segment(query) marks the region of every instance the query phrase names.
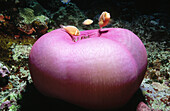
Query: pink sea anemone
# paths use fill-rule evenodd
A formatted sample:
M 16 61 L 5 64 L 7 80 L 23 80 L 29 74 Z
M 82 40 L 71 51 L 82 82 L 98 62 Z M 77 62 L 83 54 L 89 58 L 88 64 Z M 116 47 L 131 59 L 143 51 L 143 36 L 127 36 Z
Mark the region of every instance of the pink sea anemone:
M 77 42 L 72 41 L 72 39 L 68 33 L 60 29 L 55 30 L 44 35 L 34 44 L 30 53 L 29 61 L 29 65 L 32 78 L 35 85 L 38 90 L 44 94 L 52 97 L 59 98 L 77 105 L 90 109 L 108 109 L 113 108 L 120 107 L 126 104 L 137 90 L 140 85 L 145 73 L 147 65 L 147 57 L 146 50 L 143 44 L 139 38 L 135 34 L 130 31 L 126 29 L 118 28 L 106 28 L 99 31 L 98 29 L 92 30 L 81 31 L 79 36 L 75 36 L 81 38 L 81 36 L 88 36 L 87 39 L 78 40 Z

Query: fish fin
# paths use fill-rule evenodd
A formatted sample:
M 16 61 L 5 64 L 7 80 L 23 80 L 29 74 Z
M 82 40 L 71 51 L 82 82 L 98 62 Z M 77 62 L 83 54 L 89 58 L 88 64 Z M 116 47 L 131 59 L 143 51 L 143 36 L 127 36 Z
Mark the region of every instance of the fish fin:
M 77 35 L 78 31 L 76 29 L 75 35 Z
M 61 28 L 65 28 L 65 26 L 61 24 L 60 25 Z
M 61 29 L 61 30 L 66 32 L 65 27 L 64 25 L 60 25 Z
M 99 25 L 103 25 L 103 21 L 102 20 L 98 22 Z
M 105 15 L 103 15 L 103 21 L 105 21 Z

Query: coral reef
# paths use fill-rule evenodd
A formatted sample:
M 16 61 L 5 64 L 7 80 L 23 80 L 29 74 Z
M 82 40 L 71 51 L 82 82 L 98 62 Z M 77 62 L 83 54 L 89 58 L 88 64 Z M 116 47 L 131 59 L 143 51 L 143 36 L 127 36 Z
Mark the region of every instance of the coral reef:
M 21 93 L 24 91 L 27 84 L 32 82 L 30 74 L 28 68 L 28 66 L 13 66 L 15 65 L 11 66 L 10 73 L 8 75 L 9 81 L 6 86 L 0 87 L 0 96 L 1 94 L 0 101 L 1 101 L 0 105 L 0 109 L 2 110 L 6 110 L 17 111 L 20 107 L 18 103 L 18 101 L 22 99 L 22 97 Z
M 145 96 L 147 103 L 152 110 L 159 110 L 168 111 L 170 108 L 170 101 L 169 103 L 170 93 L 169 86 L 167 86 L 167 83 L 162 83 L 162 84 L 157 82 L 147 83 L 151 80 L 149 79 L 144 79 L 140 87 L 141 88 L 143 93 Z
M 170 68 L 169 70 L 170 62 L 170 58 L 169 47 L 165 46 L 166 42 L 159 42 L 161 43 L 153 42 L 147 42 L 149 43 L 145 43 L 145 46 L 149 47 L 147 48 L 148 56 L 148 71 L 146 73 L 146 77 L 152 79 L 153 82 L 158 82 L 162 83 L 166 81 L 168 81 L 170 73 Z
M 11 45 L 12 51 L 12 56 L 13 60 L 19 62 L 23 60 L 24 59 L 28 59 L 30 51 L 32 47 L 32 45 L 13 45 L 12 47 Z
M 0 35 L 0 43 L 1 41 L 0 50 L 1 50 L 0 55 L 0 61 L 6 62 L 8 64 L 15 63 L 13 62 L 12 53 L 12 49 L 14 48 L 13 46 L 17 44 L 24 45 L 28 45 L 32 44 L 37 40 L 33 38 L 28 36 L 24 36 L 24 38 L 20 38 L 16 39 L 15 37 L 9 35 L 3 34 L 4 35 Z
M 19 14 L 22 19 L 23 17 L 23 20 L 19 20 L 18 27 L 19 25 L 18 29 L 23 32 L 29 35 L 35 33 L 40 36 L 40 35 L 45 34 L 48 28 L 47 23 L 48 25 L 49 18 L 43 15 L 37 16 L 35 16 L 34 11 L 33 9 L 29 8 L 22 8 L 24 9 L 19 9 Z
M 77 27 L 78 26 L 79 26 L 79 30 L 80 29 L 86 28 L 86 27 L 82 25 L 82 23 L 86 18 L 87 20 L 87 18 L 83 12 L 74 4 L 70 2 L 68 4 L 64 4 L 59 0 L 53 0 L 47 4 L 46 4 L 44 0 L 37 0 L 42 6 L 46 11 L 45 11 L 47 16 L 52 19 L 51 20 L 50 27 L 48 28 L 53 28 L 51 27 L 52 25 L 57 28 L 62 24 L 63 25 L 73 25 Z M 91 28 L 93 27 L 89 27 L 87 28 Z
M 52 13 L 52 18 L 55 22 L 56 25 L 61 25 L 59 24 L 68 25 L 72 25 L 77 26 L 80 28 L 78 29 L 83 29 L 84 25 L 83 27 L 82 23 L 86 18 L 84 15 L 78 8 L 75 4 L 69 3 L 68 5 L 64 7 L 60 7 L 59 10 L 55 11 L 57 12 Z
M 34 21 L 38 20 L 43 23 L 45 24 L 49 19 L 49 18 L 43 15 L 37 16 L 35 16 L 34 11 L 33 9 L 29 8 L 22 8 L 24 9 L 19 9 L 19 15 L 23 18 L 22 22 L 21 20 L 19 21 L 26 24 L 30 24 Z
M 0 87 L 6 86 L 8 83 L 8 78 L 9 80 L 8 74 L 10 73 L 7 67 L 5 65 L 4 67 L 2 63 L 0 63 Z

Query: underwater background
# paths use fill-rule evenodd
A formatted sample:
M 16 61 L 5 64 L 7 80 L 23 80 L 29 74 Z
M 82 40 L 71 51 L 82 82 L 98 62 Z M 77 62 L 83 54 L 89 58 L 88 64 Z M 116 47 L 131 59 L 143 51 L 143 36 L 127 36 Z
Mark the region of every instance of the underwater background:
M 170 0 L 157 0 L 159 1 L 151 0 L 0 0 L 0 111 L 45 111 L 54 109 L 71 110 L 85 110 L 69 103 L 59 100 L 49 98 L 44 96 L 35 89 L 30 74 L 28 64 L 29 53 L 36 40 L 44 34 L 60 27 L 60 25 L 72 25 L 78 27 L 80 31 L 82 30 L 99 29 L 98 22 L 98 18 L 103 11 L 108 11 L 111 15 L 111 22 L 105 27 L 121 28 L 125 28 L 130 30 L 136 34 L 143 42 L 146 48 L 148 56 L 148 67 L 143 81 L 139 89 L 131 100 L 123 107 L 116 110 L 121 111 L 135 111 L 139 104 L 142 104 L 144 110 L 145 109 L 155 111 L 166 111 L 170 110 L 170 77 L 169 79 L 170 71 L 170 13 L 169 8 L 170 4 Z M 86 26 L 82 24 L 83 21 L 89 18 L 93 20 L 93 24 Z

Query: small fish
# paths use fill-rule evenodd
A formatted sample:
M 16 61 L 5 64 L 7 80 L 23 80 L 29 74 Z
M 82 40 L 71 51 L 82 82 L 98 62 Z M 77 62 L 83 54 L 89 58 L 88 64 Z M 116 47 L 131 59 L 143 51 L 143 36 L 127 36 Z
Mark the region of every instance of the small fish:
M 85 25 L 89 25 L 93 23 L 93 20 L 89 19 L 87 19 L 81 24 Z
M 69 0 L 62 0 L 60 1 L 64 4 L 67 4 L 71 1 Z
M 98 23 L 100 27 L 101 28 L 107 25 L 108 25 L 108 24 L 110 20 L 110 13 L 109 13 L 105 11 L 103 12 L 102 13 L 99 18 L 99 22 Z
M 67 26 L 60 25 L 60 27 L 64 29 L 68 34 L 75 36 L 79 36 L 80 35 L 80 31 L 78 30 L 79 29 L 74 26 L 69 25 Z

